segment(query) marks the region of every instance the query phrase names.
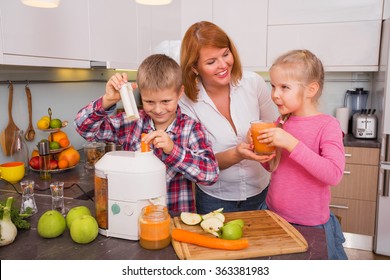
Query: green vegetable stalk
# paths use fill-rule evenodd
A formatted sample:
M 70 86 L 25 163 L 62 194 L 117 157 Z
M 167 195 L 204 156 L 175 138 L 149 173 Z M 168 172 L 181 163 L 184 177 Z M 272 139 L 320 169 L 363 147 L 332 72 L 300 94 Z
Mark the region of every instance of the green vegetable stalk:
M 15 239 L 17 235 L 17 229 L 11 219 L 11 212 L 13 200 L 13 197 L 8 197 L 5 206 L 1 206 L 3 211 L 2 219 L 0 221 L 0 246 L 4 246 L 12 243 Z

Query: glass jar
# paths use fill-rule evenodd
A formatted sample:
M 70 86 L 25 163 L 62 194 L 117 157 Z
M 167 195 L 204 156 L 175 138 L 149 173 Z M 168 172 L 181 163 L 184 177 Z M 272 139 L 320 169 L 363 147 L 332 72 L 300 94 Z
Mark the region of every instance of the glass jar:
M 85 168 L 90 169 L 94 169 L 94 166 L 97 161 L 105 154 L 105 148 L 106 144 L 101 142 L 91 142 L 83 145 L 85 157 Z
M 170 244 L 171 240 L 170 225 L 170 216 L 168 212 L 167 207 L 162 205 L 148 205 L 142 209 L 139 219 L 139 241 L 141 246 L 146 249 L 153 250 L 161 249 L 166 247 Z

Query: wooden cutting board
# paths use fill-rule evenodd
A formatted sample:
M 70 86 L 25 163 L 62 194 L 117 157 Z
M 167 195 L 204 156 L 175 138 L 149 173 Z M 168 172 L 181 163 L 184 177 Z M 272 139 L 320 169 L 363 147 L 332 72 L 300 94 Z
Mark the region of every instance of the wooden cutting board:
M 227 259 L 242 259 L 259 257 L 304 252 L 308 250 L 308 244 L 302 235 L 291 225 L 285 220 L 275 213 L 268 210 L 256 210 L 254 211 L 248 211 L 224 213 L 227 222 L 236 219 L 243 219 L 245 222 L 243 237 L 248 239 L 249 243 L 249 247 L 245 249 L 236 251 L 213 249 L 202 247 L 195 245 L 172 240 L 173 247 L 180 260 L 212 259 L 216 260 Z M 185 225 L 180 219 L 180 217 L 174 217 L 172 227 L 177 228 L 184 229 L 206 235 L 211 236 L 211 234 L 204 232 L 199 225 L 191 226 Z

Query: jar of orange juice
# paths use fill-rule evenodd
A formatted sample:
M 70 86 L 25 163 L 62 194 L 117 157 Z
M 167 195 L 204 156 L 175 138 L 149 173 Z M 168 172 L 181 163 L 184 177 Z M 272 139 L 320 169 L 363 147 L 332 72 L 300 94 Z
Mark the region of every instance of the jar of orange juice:
M 139 241 L 141 246 L 146 249 L 153 250 L 161 249 L 166 247 L 170 244 L 171 240 L 170 227 L 170 216 L 168 212 L 167 207 L 162 205 L 148 205 L 142 209 L 139 219 Z

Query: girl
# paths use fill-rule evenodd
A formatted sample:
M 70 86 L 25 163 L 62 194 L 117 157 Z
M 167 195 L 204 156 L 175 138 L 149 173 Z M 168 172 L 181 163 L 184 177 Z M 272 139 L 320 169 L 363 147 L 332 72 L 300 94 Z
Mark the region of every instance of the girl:
M 258 161 L 262 163 L 264 167 L 272 172 L 270 185 L 267 197 L 262 209 L 268 208 L 278 214 L 292 224 L 324 228 L 326 234 L 329 259 L 348 259 L 341 244 L 345 241 L 339 222 L 330 211 L 329 206 L 331 194 L 330 186 L 337 185 L 342 178 L 345 162 L 344 149 L 340 125 L 334 117 L 318 112 L 318 100 L 322 92 L 324 80 L 324 70 L 321 62 L 314 54 L 307 50 L 293 50 L 281 56 L 275 61 L 270 70 L 270 78 L 272 89 L 272 100 L 277 106 L 281 116 L 278 120 L 279 127 L 262 130 L 257 140 L 272 146 L 276 146 L 278 150 L 276 156 L 259 156 Z

